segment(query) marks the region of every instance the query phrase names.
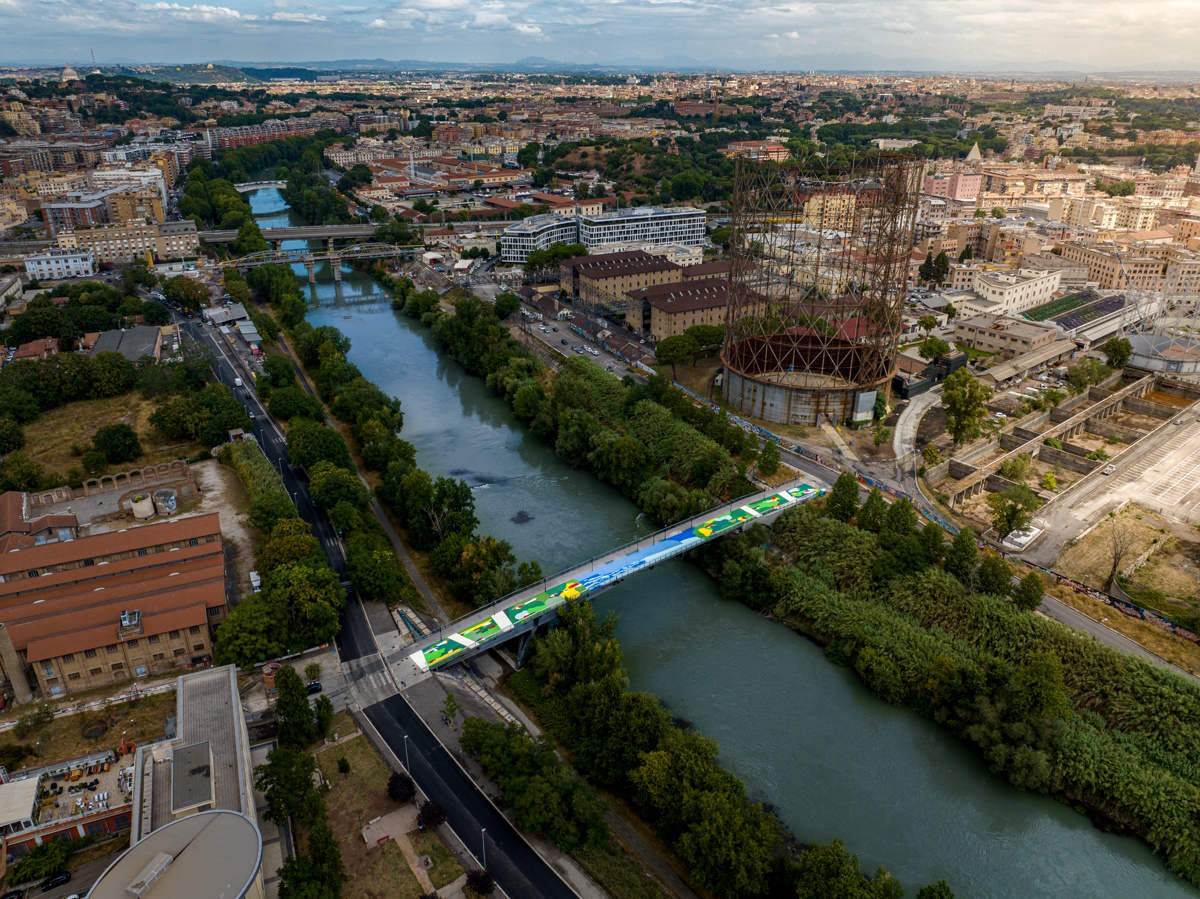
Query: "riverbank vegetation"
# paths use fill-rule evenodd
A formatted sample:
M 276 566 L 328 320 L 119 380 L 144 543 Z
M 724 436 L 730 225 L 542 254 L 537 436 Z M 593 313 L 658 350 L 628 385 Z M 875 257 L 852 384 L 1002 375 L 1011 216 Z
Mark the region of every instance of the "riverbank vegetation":
M 302 318 L 305 308 L 290 268 L 264 264 L 253 271 L 248 283 L 278 308 L 298 358 L 333 417 L 346 424 L 365 468 L 382 477 L 375 494 L 390 508 L 406 531 L 407 543 L 414 549 L 427 553 L 434 573 L 445 579 L 455 600 L 475 607 L 542 579 L 537 562 L 518 562 L 509 543 L 480 533 L 470 486 L 460 479 L 433 476 L 416 465 L 416 448 L 399 436 L 404 421 L 399 400 L 384 393 L 347 359 L 351 341 L 334 326 L 314 327 Z M 347 571 L 356 587 L 372 598 L 415 601 L 415 591 L 406 573 L 383 563 L 392 550 L 369 508 L 370 496 L 358 480 L 348 446 L 338 431 L 314 419 L 292 417 L 287 444 L 292 463 L 309 469 L 314 501 L 327 511 L 334 526 L 347 535 Z M 278 391 L 292 390 L 295 378 L 281 370 L 270 377 L 269 409 L 276 410 Z M 289 405 L 298 398 L 288 395 Z
M 376 269 L 376 277 L 394 293 L 393 306 L 429 324 L 441 345 L 470 372 L 486 378 L 488 387 L 507 401 L 517 417 L 573 467 L 591 470 L 633 500 L 656 522 L 666 525 L 705 511 L 720 501 L 750 493 L 754 490 L 745 473 L 747 465 L 757 457 L 757 442 L 721 414 L 694 405 L 660 376 L 652 376 L 644 387 L 629 379 L 620 379 L 581 356 L 572 357 L 557 374 L 549 370 L 512 336 L 496 310 L 516 311 L 501 298 L 493 305 L 472 296 L 457 300 L 454 314 L 441 312 L 435 291 L 418 292 L 409 279 L 396 279 Z
M 828 896 L 840 899 L 892 899 L 903 894 L 899 883 L 883 868 L 868 879 L 841 842 L 803 847 L 790 840 L 774 815 L 747 798 L 743 782 L 720 766 L 718 743 L 676 723 L 653 695 L 630 691 L 620 648 L 614 637 L 615 615 L 598 621 L 590 603 L 570 602 L 560 610 L 559 627 L 534 641 L 527 665 L 507 680 L 507 689 L 538 716 L 539 722 L 572 753 L 574 767 L 589 780 L 627 802 L 687 864 L 693 884 L 719 896 Z M 507 728 L 472 724 L 464 733 L 463 748 L 479 756 L 487 770 L 508 768 L 510 780 L 530 768 L 512 764 L 513 745 L 541 746 Z M 550 834 L 562 832 L 568 842 L 585 839 L 578 810 L 564 798 L 575 793 L 545 790 L 546 801 L 523 826 Z M 922 891 L 922 895 L 953 897 L 948 888 L 939 893 Z
M 909 707 L 944 726 L 977 749 L 990 768 L 1020 788 L 1059 796 L 1110 830 L 1139 834 L 1166 859 L 1171 871 L 1200 883 L 1200 845 L 1194 824 L 1200 812 L 1200 688 L 1172 673 L 1088 639 L 1057 623 L 1031 613 L 1029 597 L 1041 591 L 1040 576 L 1032 572 L 1014 589 L 1011 570 L 995 555 L 978 560 L 973 537 L 965 530 L 948 547 L 936 525 L 919 528 L 915 510 L 905 499 L 887 506 L 876 491 L 859 509 L 838 506 L 840 517 L 822 517 L 813 505 L 785 512 L 768 533 L 762 528 L 704 546 L 697 559 L 721 584 L 722 592 L 772 614 L 823 645 L 830 660 L 853 668 L 871 691 L 888 702 Z M 763 550 L 768 538 L 789 560 L 783 564 Z

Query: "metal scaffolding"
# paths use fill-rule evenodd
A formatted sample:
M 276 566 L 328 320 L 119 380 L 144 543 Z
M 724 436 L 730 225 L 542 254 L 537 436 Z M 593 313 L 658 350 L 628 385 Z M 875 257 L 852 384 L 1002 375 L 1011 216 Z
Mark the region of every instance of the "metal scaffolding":
M 923 162 L 906 156 L 872 154 L 837 162 L 817 156 L 783 162 L 737 160 L 732 215 L 730 293 L 723 358 L 726 366 L 725 395 L 736 407 L 769 420 L 813 423 L 823 414 L 842 421 L 850 417 L 859 397 L 883 387 L 894 373 Z

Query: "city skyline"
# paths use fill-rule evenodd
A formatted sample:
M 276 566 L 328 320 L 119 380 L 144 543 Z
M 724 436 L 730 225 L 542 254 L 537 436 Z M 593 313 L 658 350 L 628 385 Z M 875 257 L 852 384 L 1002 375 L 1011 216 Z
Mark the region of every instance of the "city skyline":
M 1050 7 L 1024 0 L 998 8 L 980 3 L 925 0 L 831 2 L 827 0 L 742 0 L 736 8 L 706 0 L 571 2 L 567 0 L 438 0 L 321 4 L 300 0 L 254 0 L 216 4 L 126 0 L 0 0 L 0 30 L 22 36 L 19 51 L 11 47 L 1 62 L 12 65 L 52 65 L 90 61 L 93 51 L 100 64 L 180 64 L 224 61 L 287 63 L 374 58 L 504 66 L 526 57 L 543 57 L 575 65 L 797 70 L 830 69 L 960 71 L 1162 71 L 1196 66 L 1187 39 L 1200 25 L 1200 9 L 1177 3 L 1070 2 Z M 661 35 L 674 35 L 670 47 L 662 47 Z

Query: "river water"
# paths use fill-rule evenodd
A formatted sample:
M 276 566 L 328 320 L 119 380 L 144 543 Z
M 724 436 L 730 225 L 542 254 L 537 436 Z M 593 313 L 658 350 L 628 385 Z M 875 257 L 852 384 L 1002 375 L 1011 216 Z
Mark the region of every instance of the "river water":
M 735 602 L 723 601 L 714 583 L 687 563 L 675 560 L 630 580 L 597 598 L 598 611 L 619 613 L 618 633 L 633 688 L 653 693 L 675 713 L 721 743 L 721 762 L 743 779 L 751 796 L 772 803 L 783 821 L 803 842 L 842 839 L 868 872 L 885 865 L 914 896 L 920 885 L 946 877 L 958 897 L 1017 899 L 1042 896 L 1129 899 L 1200 896 L 1200 892 L 1172 876 L 1142 842 L 1097 831 L 1084 817 L 1047 797 L 1020 792 L 990 773 L 974 753 L 934 724 L 874 698 L 850 671 L 830 664 L 817 646 Z M 336 326 L 352 340 L 351 360 L 382 389 L 401 398 L 405 418 L 403 436 L 417 447 L 418 464 L 432 474 L 462 477 L 474 487 L 480 530 L 510 541 L 519 559 L 536 559 L 549 574 L 652 530 L 636 506 L 586 472 L 572 470 L 514 419 L 506 404 L 437 349 L 427 327 L 391 310 L 389 295 L 369 277 L 345 269 L 339 285 L 326 265 L 318 269 L 308 321 Z M 262 226 L 286 224 L 291 216 L 277 190 L 259 190 L 248 197 Z M 511 521 L 522 510 L 533 519 L 522 525 Z

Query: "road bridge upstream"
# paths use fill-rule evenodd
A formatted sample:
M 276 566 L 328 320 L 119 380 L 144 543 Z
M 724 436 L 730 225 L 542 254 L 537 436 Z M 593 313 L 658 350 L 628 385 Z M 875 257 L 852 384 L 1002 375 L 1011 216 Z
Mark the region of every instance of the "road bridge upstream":
M 594 596 L 633 575 L 756 522 L 770 523 L 783 512 L 825 492 L 821 489 L 794 481 L 790 486 L 765 490 L 750 497 L 743 498 L 627 544 L 542 580 L 537 584 L 500 599 L 441 628 L 417 642 L 407 658 L 396 665 L 399 680 L 405 684 L 416 683 L 428 676 L 431 671 L 487 650 L 514 637 L 526 636 L 558 615 L 558 608 L 569 600 Z
M 373 237 L 379 225 L 372 223 L 366 224 L 318 225 L 262 229 L 262 235 L 270 243 L 288 240 L 327 240 L 350 239 L 359 240 Z M 238 230 L 210 230 L 199 232 L 200 240 L 210 244 L 228 244 L 233 242 L 238 234 Z

